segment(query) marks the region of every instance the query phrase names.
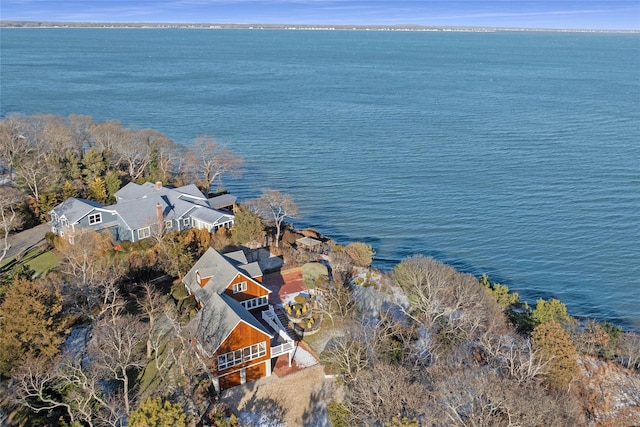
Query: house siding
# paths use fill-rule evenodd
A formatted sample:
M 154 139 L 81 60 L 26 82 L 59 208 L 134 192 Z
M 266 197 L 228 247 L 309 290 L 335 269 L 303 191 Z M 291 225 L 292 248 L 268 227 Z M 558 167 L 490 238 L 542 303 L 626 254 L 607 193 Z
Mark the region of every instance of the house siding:
M 241 384 L 240 377 L 240 372 L 235 372 L 228 375 L 224 376 L 219 379 L 220 388 L 221 390 L 225 390 L 236 386 Z
M 238 274 L 232 281 L 224 292 L 231 297 L 240 302 L 259 297 L 264 296 L 268 298 L 269 290 L 263 287 L 257 283 L 253 280 L 242 274 Z M 244 292 L 234 293 L 233 290 L 233 285 L 243 282 L 247 282 L 247 288 Z
M 117 213 L 96 209 L 91 211 L 74 224 L 74 228 L 78 230 L 82 228 L 88 228 L 99 232 L 105 230 L 110 231 L 116 241 L 127 240 L 130 235 L 123 221 Z M 101 220 L 99 223 L 91 224 L 89 222 L 89 217 L 96 214 L 101 214 Z
M 219 377 L 219 384 L 221 390 L 225 390 L 236 386 L 241 385 L 241 377 L 240 368 L 238 370 L 230 373 L 223 376 Z M 267 372 L 265 362 L 259 362 L 261 363 L 246 367 L 246 383 L 254 381 L 263 377 L 267 376 Z M 268 360 L 266 363 L 271 363 Z
M 213 360 L 218 376 L 224 375 L 225 372 L 230 372 L 256 364 L 270 359 L 270 345 L 271 337 L 265 333 L 241 321 L 229 336 L 225 340 L 214 354 Z M 266 352 L 265 356 L 235 365 L 219 372 L 217 370 L 217 362 L 218 356 L 236 350 L 255 344 L 261 343 L 266 341 Z

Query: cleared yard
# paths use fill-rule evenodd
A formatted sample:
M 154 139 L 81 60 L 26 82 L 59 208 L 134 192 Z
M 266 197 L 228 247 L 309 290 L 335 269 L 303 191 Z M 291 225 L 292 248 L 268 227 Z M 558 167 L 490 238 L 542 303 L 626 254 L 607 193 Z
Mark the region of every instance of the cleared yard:
M 239 415 L 242 422 L 252 427 L 265 426 L 286 426 L 293 427 L 298 426 L 321 427 L 330 426 L 326 414 L 326 403 L 330 401 L 333 387 L 333 380 L 325 380 L 322 365 L 316 365 L 286 376 L 282 378 L 270 377 L 232 389 L 225 393 L 223 399 L 230 407 L 233 412 Z

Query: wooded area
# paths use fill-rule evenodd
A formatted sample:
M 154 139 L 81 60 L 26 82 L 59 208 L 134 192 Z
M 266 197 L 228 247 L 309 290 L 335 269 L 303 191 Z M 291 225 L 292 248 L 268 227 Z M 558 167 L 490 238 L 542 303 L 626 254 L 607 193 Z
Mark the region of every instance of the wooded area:
M 422 255 L 410 256 L 386 274 L 370 269 L 375 253 L 371 246 L 357 241 L 343 246 L 309 230 L 322 243 L 319 251 L 296 247 L 300 234 L 286 221 L 299 215 L 291 196 L 267 189 L 260 196 L 237 207 L 234 228 L 211 233 L 197 229 L 159 233 L 139 242 L 114 242 L 112 236 L 85 229 L 74 237 L 74 242 L 48 235 L 48 247 L 60 259 L 57 265 L 39 274 L 18 260 L 0 267 L 0 407 L 15 425 L 119 426 L 124 425 L 239 425 L 217 398 L 188 324 L 197 311 L 194 300 L 179 281 L 209 246 L 221 251 L 263 246 L 269 237 L 271 254 L 281 256 L 287 268 L 321 260 L 329 265 L 330 274 L 315 280 L 327 318 L 323 327 L 326 338 L 316 349 L 327 372 L 337 376 L 336 386 L 341 392 L 327 398 L 327 417 L 333 426 L 512 426 L 637 425 L 640 421 L 640 337 L 609 323 L 574 319 L 561 301 L 540 299 L 532 308 L 515 293 L 485 276 L 475 278 Z M 46 220 L 49 209 L 70 196 L 108 203 L 126 182 L 160 181 L 170 186 L 195 182 L 207 194 L 214 185 L 222 187 L 221 176 L 240 172 L 243 160 L 208 137 L 196 139 L 192 148 L 179 146 L 154 130 L 125 130 L 118 122 L 96 123 L 87 116 L 10 117 L 0 122 L 0 163 L 5 181 L 0 189 L 1 256 L 6 255 L 12 232 Z M 613 388 L 599 387 L 597 372 L 590 365 L 615 374 L 628 400 L 615 400 Z

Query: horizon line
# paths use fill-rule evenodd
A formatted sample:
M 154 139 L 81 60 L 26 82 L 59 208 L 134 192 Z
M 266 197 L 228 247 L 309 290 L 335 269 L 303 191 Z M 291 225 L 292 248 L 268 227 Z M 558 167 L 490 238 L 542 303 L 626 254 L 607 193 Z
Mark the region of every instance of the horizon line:
M 150 26 L 197 27 L 211 29 L 231 29 L 235 28 L 252 29 L 312 29 L 325 30 L 329 29 L 378 30 L 392 29 L 403 30 L 459 30 L 492 31 L 539 31 L 562 32 L 596 32 L 619 33 L 640 33 L 640 29 L 572 28 L 541 27 L 493 26 L 463 25 L 441 25 L 403 24 L 324 24 L 320 23 L 312 24 L 280 23 L 227 23 L 205 22 L 169 22 L 147 21 L 130 21 L 126 22 L 110 21 L 57 21 L 35 20 L 6 20 L 0 19 L 0 28 L 12 28 L 16 27 L 25 28 L 33 28 L 69 26 L 80 27 L 86 26 L 90 27 L 101 26 L 133 27 Z

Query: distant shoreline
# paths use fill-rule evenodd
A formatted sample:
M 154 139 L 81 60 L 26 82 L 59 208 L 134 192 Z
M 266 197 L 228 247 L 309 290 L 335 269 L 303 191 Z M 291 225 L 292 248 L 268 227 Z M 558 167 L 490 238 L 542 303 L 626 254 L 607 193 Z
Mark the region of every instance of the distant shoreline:
M 318 24 L 245 24 L 213 23 L 128 23 L 104 22 L 72 22 L 26 21 L 0 20 L 0 28 L 132 28 L 167 29 L 174 28 L 197 29 L 246 29 L 267 30 L 271 29 L 280 30 L 349 30 L 372 31 L 413 31 L 436 32 L 556 32 L 579 33 L 613 33 L 640 34 L 640 30 L 575 29 L 531 28 L 507 27 L 442 26 L 400 25 L 340 25 Z

